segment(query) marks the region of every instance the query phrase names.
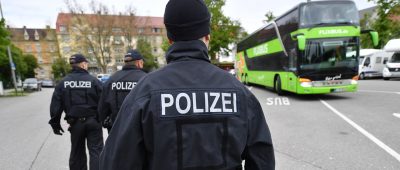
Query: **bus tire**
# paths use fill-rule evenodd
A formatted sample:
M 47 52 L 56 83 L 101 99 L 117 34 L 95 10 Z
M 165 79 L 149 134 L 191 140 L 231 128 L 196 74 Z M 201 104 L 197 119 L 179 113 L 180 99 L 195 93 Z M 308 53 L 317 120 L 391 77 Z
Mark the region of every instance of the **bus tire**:
M 248 80 L 248 76 L 249 75 L 245 74 L 244 84 L 247 85 L 249 85 Z
M 274 88 L 276 93 L 281 96 L 282 95 L 284 94 L 282 90 L 281 81 L 280 76 L 278 75 L 275 80 L 274 84 Z

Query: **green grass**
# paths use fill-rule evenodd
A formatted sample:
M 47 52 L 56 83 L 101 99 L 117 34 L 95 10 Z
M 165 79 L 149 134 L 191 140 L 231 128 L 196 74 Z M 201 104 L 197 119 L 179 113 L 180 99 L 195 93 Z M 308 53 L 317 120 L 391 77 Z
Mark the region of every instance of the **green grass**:
M 18 89 L 17 94 L 14 90 L 10 92 L 9 92 L 4 95 L 0 96 L 1 97 L 21 97 L 29 95 L 27 94 L 29 93 L 19 90 Z

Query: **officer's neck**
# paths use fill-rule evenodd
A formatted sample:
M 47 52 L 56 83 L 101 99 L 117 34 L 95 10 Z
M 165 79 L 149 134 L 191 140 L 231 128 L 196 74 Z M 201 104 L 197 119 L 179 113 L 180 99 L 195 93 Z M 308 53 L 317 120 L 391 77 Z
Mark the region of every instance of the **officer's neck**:
M 87 70 L 83 68 L 77 66 L 73 66 L 72 68 L 72 72 L 86 72 L 87 74 Z

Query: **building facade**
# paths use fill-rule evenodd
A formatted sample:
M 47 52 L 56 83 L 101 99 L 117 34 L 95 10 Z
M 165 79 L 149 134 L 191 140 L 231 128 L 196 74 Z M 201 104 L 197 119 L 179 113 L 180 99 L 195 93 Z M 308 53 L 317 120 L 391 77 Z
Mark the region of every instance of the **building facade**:
M 87 56 L 90 62 L 89 71 L 92 74 L 97 74 L 103 72 L 108 73 L 112 73 L 123 67 L 123 58 L 128 48 L 136 49 L 139 38 L 145 39 L 151 46 L 154 57 L 159 66 L 165 65 L 164 52 L 162 48 L 163 41 L 166 37 L 166 32 L 162 17 L 156 17 L 125 15 L 83 14 L 59 13 L 57 18 L 56 27 L 56 32 L 61 56 L 67 59 L 72 55 L 76 53 L 81 53 Z M 99 63 L 104 64 L 99 66 Z
M 39 79 L 53 79 L 52 68 L 52 64 L 56 58 L 60 57 L 58 46 L 57 37 L 55 29 L 51 29 L 50 26 L 45 26 L 47 27 L 42 29 L 30 28 L 26 28 L 25 26 L 22 28 L 8 28 L 11 34 L 11 39 L 12 43 L 22 50 L 26 54 L 31 54 L 35 56 L 38 62 L 39 67 L 35 71 L 35 77 Z

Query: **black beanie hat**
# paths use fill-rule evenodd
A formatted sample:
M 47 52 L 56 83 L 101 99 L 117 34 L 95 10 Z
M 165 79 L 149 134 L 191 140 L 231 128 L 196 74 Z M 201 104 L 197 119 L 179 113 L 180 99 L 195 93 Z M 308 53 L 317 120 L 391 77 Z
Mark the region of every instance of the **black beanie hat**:
M 124 58 L 124 62 L 128 62 L 132 61 L 141 60 L 143 59 L 142 55 L 139 52 L 139 51 L 131 49 L 129 50 L 128 50 L 127 54 L 125 54 Z
M 164 23 L 166 27 L 167 31 L 167 35 L 170 40 L 175 41 L 186 41 L 199 39 L 209 34 L 210 34 L 210 20 L 211 16 L 209 11 L 203 0 L 169 0 L 168 4 L 166 5 L 164 17 Z

